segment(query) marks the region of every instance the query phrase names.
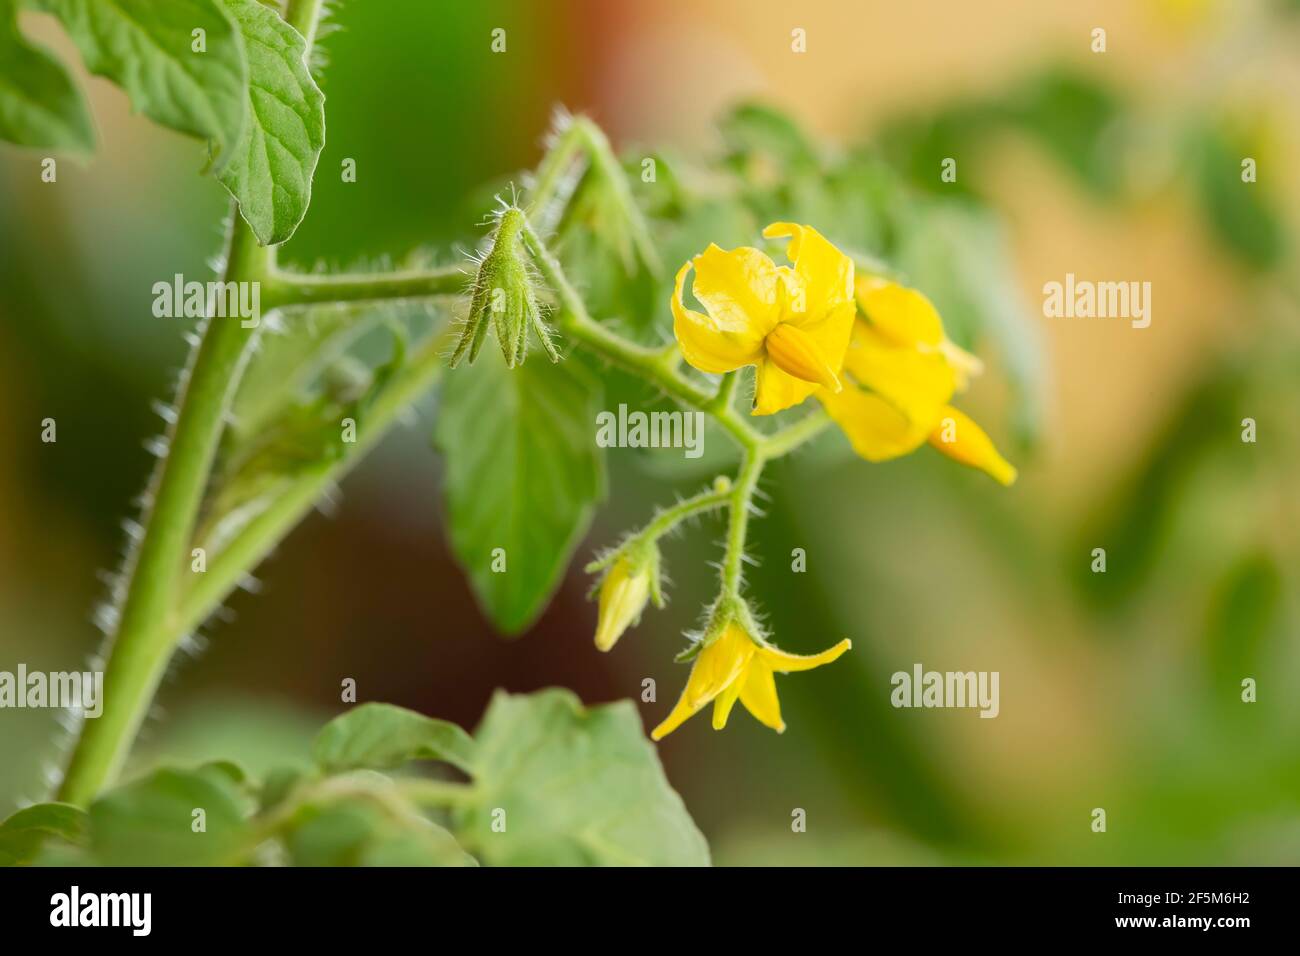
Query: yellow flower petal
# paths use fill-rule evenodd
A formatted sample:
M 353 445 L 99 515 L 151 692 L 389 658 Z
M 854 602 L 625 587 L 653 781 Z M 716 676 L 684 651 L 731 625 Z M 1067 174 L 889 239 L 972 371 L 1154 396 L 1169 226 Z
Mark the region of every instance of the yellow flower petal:
M 919 344 L 937 346 L 944 340 L 942 321 L 930 300 L 918 291 L 878 277 L 860 277 L 856 284 L 857 303 L 870 325 L 899 347 L 914 347 Z
M 714 709 L 712 719 L 713 729 L 718 730 L 724 729 L 730 714 L 746 680 L 746 674 L 742 672 L 714 701 Z
M 932 421 L 916 422 L 878 395 L 863 390 L 854 386 L 835 394 L 825 390 L 818 391 L 817 396 L 832 418 L 844 432 L 857 454 L 869 461 L 879 462 L 896 458 L 914 451 L 924 443 L 933 427 Z
M 740 700 L 751 714 L 763 724 L 781 734 L 786 726 L 781 716 L 773 670 L 764 663 L 760 658 L 756 658 L 748 668 L 743 685 L 740 690 Z
M 878 395 L 901 412 L 910 422 L 927 431 L 951 398 L 957 385 L 957 373 L 938 350 L 924 351 L 896 346 L 893 341 L 864 322 L 856 322 L 852 340 L 845 357 L 845 368 L 859 383 Z
M 679 699 L 667 718 L 651 731 L 651 740 L 658 741 L 675 730 L 688 719 L 699 711 L 705 705 L 691 706 L 684 693 Z
M 775 413 L 799 404 L 819 389 L 815 383 L 797 378 L 780 368 L 770 357 L 766 357 L 759 363 L 756 375 L 753 415 L 766 415 Z
M 656 741 L 674 730 L 716 697 L 738 678 L 754 654 L 757 647 L 741 627 L 731 623 L 713 643 L 701 650 L 694 662 L 685 688 L 669 717 L 653 730 L 651 736 Z
M 757 657 L 775 672 L 788 673 L 809 670 L 834 661 L 851 648 L 851 641 L 846 638 L 827 650 L 813 655 L 797 655 L 788 653 L 767 645 L 758 648 Z
M 841 387 L 836 368 L 832 368 L 814 340 L 806 333 L 791 323 L 782 322 L 766 337 L 765 346 L 769 359 L 781 369 L 798 379 L 820 385 L 833 391 L 839 391 Z
M 1002 457 L 987 434 L 969 417 L 951 406 L 943 410 L 941 420 L 929 437 L 930 443 L 940 451 L 957 461 L 982 470 L 1005 486 L 1013 484 L 1017 477 L 1017 470 Z
M 699 257 L 693 261 L 687 262 L 677 273 L 671 305 L 674 318 L 674 332 L 687 362 L 704 372 L 718 374 L 757 363 L 761 357 L 762 341 L 770 327 L 765 324 L 752 326 L 743 321 L 738 324 L 722 324 L 709 315 L 688 308 L 683 299 L 685 277 Z M 734 309 L 723 312 L 729 321 L 735 318 Z M 695 290 L 698 298 L 699 282 L 698 275 Z
M 794 303 L 797 307 L 793 317 L 787 319 L 801 326 L 805 323 L 797 318 L 801 313 L 813 321 L 820 320 L 854 299 L 854 265 L 852 260 L 827 240 L 814 228 L 786 222 L 776 222 L 763 229 L 763 236 L 767 238 L 791 237 L 785 252 L 795 273 L 802 281 L 803 301 Z
M 711 243 L 704 252 L 694 257 L 695 277 L 693 287 L 694 294 L 720 329 L 733 332 L 752 331 L 759 339 L 772 330 L 778 320 L 778 270 L 776 264 L 760 250 L 750 247 L 725 250 Z

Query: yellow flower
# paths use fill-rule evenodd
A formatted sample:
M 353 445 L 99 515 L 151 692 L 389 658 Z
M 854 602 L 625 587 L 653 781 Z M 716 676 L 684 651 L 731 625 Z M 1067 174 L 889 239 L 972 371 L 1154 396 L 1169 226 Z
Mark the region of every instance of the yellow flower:
M 851 386 L 840 391 L 821 389 L 817 396 L 846 434 L 857 453 L 870 461 L 882 461 L 909 454 L 926 441 L 957 461 L 981 469 L 1006 486 L 1014 482 L 1018 473 L 997 451 L 988 435 L 972 420 L 949 404 L 954 392 L 965 388 L 971 376 L 983 370 L 979 360 L 951 343 L 944 334 L 941 319 L 931 302 L 921 292 L 878 277 L 859 277 L 856 287 L 860 316 L 854 324 L 843 367 Z
M 670 714 L 651 734 L 653 740 L 660 740 L 712 701 L 714 705 L 713 728 L 722 730 L 737 699 L 762 723 L 780 733 L 784 730 L 773 674 L 808 670 L 835 660 L 852 646 L 848 638 L 819 654 L 808 656 L 790 654 L 753 639 L 743 626 L 733 621 L 726 626 L 718 637 L 699 652 L 682 695 Z
M 793 266 L 778 266 L 760 250 L 744 246 L 728 252 L 712 244 L 678 271 L 672 302 L 675 334 L 687 362 L 704 373 L 724 373 L 751 365 L 757 368 L 753 415 L 772 414 L 802 402 L 820 386 L 831 393 L 841 390 L 839 377 L 854 318 L 853 261 L 811 227 L 775 222 L 762 232 L 766 238 L 791 236 L 786 252 Z M 683 300 L 685 277 L 694 268 L 693 294 L 707 311 L 703 313 L 688 308 Z
M 598 603 L 598 619 L 595 641 L 597 648 L 602 651 L 609 651 L 625 631 L 638 620 L 650 597 L 652 588 L 652 569 L 644 563 L 637 565 L 626 555 L 617 559 L 606 574 L 600 588 Z

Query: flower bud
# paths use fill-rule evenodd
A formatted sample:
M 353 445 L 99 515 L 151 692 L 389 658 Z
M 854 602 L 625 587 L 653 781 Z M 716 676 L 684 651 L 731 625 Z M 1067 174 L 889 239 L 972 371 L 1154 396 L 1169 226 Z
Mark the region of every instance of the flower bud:
M 657 559 L 657 553 L 651 558 L 638 561 L 626 555 L 617 558 L 607 572 L 599 590 L 597 626 L 595 640 L 597 648 L 602 651 L 609 651 L 628 628 L 637 622 L 654 590 Z
M 512 368 L 522 363 L 526 354 L 529 329 L 534 330 L 553 363 L 560 358 L 550 339 L 550 333 L 542 321 L 538 300 L 535 275 L 521 239 L 521 234 L 525 221 L 523 211 L 512 206 L 501 212 L 490 250 L 481 259 L 473 285 L 470 305 L 459 341 L 449 364 L 454 368 L 467 356 L 471 364 L 476 360 L 490 325 L 494 331 L 507 366 Z

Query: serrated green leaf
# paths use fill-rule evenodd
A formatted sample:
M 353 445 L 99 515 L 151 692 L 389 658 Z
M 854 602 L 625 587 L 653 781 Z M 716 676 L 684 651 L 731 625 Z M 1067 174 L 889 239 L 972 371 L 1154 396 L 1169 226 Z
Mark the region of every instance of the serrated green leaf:
M 0 0 L 0 139 L 24 146 L 89 152 L 93 149 L 95 137 L 86 105 L 68 73 L 59 62 L 43 50 L 26 42 L 17 29 L 15 0 Z
M 475 803 L 455 811 L 456 832 L 491 865 L 709 865 L 707 844 L 665 776 L 655 748 L 646 737 L 635 707 L 628 701 L 588 709 L 568 690 L 552 689 L 529 695 L 496 694 L 476 733 Z
M 239 203 L 240 212 L 262 244 L 279 244 L 289 239 L 305 215 L 310 201 L 312 178 L 325 137 L 324 97 L 312 77 L 305 60 L 306 41 L 274 11 L 255 0 L 221 0 L 242 32 L 248 61 L 248 122 L 227 166 L 219 178 Z
M 30 806 L 16 812 L 0 824 L 0 866 L 19 866 L 33 864 L 47 842 L 79 844 L 84 840 L 86 827 L 86 812 L 74 806 L 61 803 L 45 803 Z
M 93 803 L 89 811 L 91 847 L 97 861 L 116 866 L 215 865 L 239 862 L 249 836 L 244 816 L 249 805 L 226 770 L 211 766 L 194 770 L 162 769 L 104 795 Z M 196 833 L 196 810 L 203 810 L 203 830 Z
M 573 363 L 532 362 L 509 371 L 500 356 L 486 351 L 477 363 L 448 375 L 433 439 L 446 458 L 444 485 L 448 527 L 453 551 L 469 575 L 479 601 L 494 625 L 506 634 L 517 634 L 532 624 L 553 594 L 604 490 L 603 459 L 594 439 L 596 387 Z M 504 557 L 505 571 L 493 570 L 494 557 Z
M 414 760 L 441 760 L 469 773 L 474 751 L 474 742 L 464 730 L 452 723 L 427 717 L 414 711 L 383 703 L 365 703 L 332 720 L 322 729 L 313 746 L 313 758 L 322 770 L 335 773 L 358 768 L 382 769 L 396 767 Z
M 215 0 L 39 0 L 37 5 L 59 17 L 92 73 L 108 78 L 126 91 L 134 107 L 161 125 L 211 141 L 214 170 L 223 167 L 244 130 L 249 75 L 242 38 Z M 204 31 L 204 52 L 192 50 L 196 30 Z

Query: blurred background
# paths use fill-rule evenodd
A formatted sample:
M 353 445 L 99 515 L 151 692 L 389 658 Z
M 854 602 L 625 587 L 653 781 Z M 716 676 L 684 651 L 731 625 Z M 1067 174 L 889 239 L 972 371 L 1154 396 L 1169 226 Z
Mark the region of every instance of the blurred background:
M 474 243 L 493 192 L 535 162 L 554 106 L 589 112 L 631 156 L 642 143 L 687 161 L 734 151 L 745 130 L 718 121 L 739 100 L 776 106 L 834 155 L 867 155 L 928 214 L 903 236 L 863 230 L 853 241 L 887 255 L 941 306 L 951 333 L 990 365 L 963 403 L 1022 470 L 1010 491 L 927 450 L 882 466 L 854 460 L 837 437 L 767 472 L 751 587 L 783 647 L 807 653 L 848 635 L 855 649 L 833 667 L 779 681 L 788 731 L 778 737 L 738 712 L 723 734 L 697 718 L 660 745 L 668 772 L 722 863 L 1294 864 L 1300 862 L 1300 417 L 1300 299 L 1295 240 L 1300 222 L 1300 5 L 1292 0 L 1115 0 L 1111 2 L 732 2 L 402 3 L 342 3 L 325 46 L 328 134 L 309 215 L 281 259 L 344 267 L 429 246 L 445 261 Z M 120 90 L 77 70 L 98 124 L 99 150 L 87 163 L 60 160 L 57 186 L 39 182 L 40 155 L 0 149 L 0 671 L 79 668 L 99 644 L 91 619 L 152 462 L 144 447 L 185 355 L 182 323 L 151 316 L 153 281 L 201 273 L 220 247 L 226 194 L 200 171 L 202 147 L 131 114 Z M 590 644 L 596 615 L 577 567 L 531 632 L 505 641 L 487 625 L 443 539 L 438 460 L 428 445 L 433 402 L 348 478 L 334 507 L 302 524 L 260 571 L 260 594 L 241 593 L 170 674 L 135 760 L 235 758 L 255 770 L 302 755 L 318 723 L 338 710 L 339 680 L 355 677 L 361 700 L 386 700 L 473 726 L 492 690 L 571 686 L 588 703 L 640 695 L 643 677 L 657 680 L 658 702 L 639 704 L 649 727 L 667 712 L 687 673 L 671 659 L 712 591 L 718 525 L 704 522 L 665 546 L 673 600 L 603 656 Z M 720 439 L 696 471 L 637 450 L 612 450 L 609 495 L 575 563 L 726 464 Z M 40 796 L 61 735 L 54 711 L 0 712 L 0 816 Z M 1042 286 L 1070 272 L 1085 279 L 1152 282 L 1152 325 L 1042 317 Z M 1000 672 L 1001 714 L 891 708 L 890 675 L 920 662 L 928 669 Z M 24 29 L 73 64 L 77 56 L 48 17 L 24 15 Z M 939 181 L 942 158 L 958 158 L 958 183 Z M 1257 160 L 1258 183 L 1241 183 L 1241 158 Z M 58 420 L 58 443 L 39 441 L 44 417 Z M 507 54 L 489 51 L 494 27 L 507 29 Z M 807 573 L 790 573 L 791 549 L 806 549 Z M 1258 681 L 1258 702 L 1240 701 L 1245 677 Z M 1090 572 L 1096 547 L 1107 549 L 1107 573 Z M 355 184 L 337 174 L 345 157 L 357 160 Z M 793 809 L 807 811 L 807 833 L 791 832 Z M 791 52 L 793 29 L 806 30 L 807 53 Z M 1240 440 L 1245 417 L 1257 422 L 1258 442 Z M 1107 810 L 1107 833 L 1091 832 L 1096 807 Z M 1106 29 L 1106 53 L 1091 50 L 1096 27 Z

